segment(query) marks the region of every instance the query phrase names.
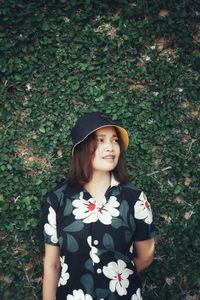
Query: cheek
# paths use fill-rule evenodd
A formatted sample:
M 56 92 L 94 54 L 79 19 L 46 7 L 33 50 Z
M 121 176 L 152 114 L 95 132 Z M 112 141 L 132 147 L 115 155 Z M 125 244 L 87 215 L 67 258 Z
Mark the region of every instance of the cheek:
M 98 145 L 95 151 L 95 155 L 97 158 L 100 154 L 101 156 L 101 154 L 103 150 L 103 145 L 99 144 L 101 145 Z
M 116 149 L 116 153 L 119 157 L 120 155 L 120 151 L 121 153 L 120 148 L 120 147 L 121 146 L 117 145 Z
M 92 158 L 92 162 L 95 163 L 97 162 L 99 157 L 100 157 L 100 152 L 101 154 L 99 147 L 95 150 L 95 151 Z

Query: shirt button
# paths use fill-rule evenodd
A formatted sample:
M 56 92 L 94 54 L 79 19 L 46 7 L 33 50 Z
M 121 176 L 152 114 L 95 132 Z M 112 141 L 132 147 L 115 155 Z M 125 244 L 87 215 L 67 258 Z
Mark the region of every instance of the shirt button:
M 103 271 L 99 268 L 97 270 L 98 275 L 99 274 Z
M 98 240 L 94 240 L 94 245 L 98 245 Z

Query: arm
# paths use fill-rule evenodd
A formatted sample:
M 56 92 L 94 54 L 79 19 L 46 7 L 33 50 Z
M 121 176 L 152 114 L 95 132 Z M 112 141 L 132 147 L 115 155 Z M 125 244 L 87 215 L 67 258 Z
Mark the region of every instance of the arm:
M 43 285 L 43 300 L 55 300 L 57 287 L 60 274 L 60 252 L 59 247 L 50 245 L 51 244 L 45 244 L 45 251 L 44 264 Z
M 140 272 L 144 270 L 146 268 L 152 263 L 154 256 L 154 248 L 155 250 L 154 242 L 154 238 L 151 238 L 151 239 L 140 241 L 135 242 L 135 248 L 136 256 L 134 260 L 136 265 L 137 271 Z

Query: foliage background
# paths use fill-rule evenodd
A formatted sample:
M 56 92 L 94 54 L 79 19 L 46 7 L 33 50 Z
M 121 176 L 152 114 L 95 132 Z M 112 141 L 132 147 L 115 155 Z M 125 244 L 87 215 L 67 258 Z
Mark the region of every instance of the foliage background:
M 174 1 L 149 0 L 133 1 L 50 0 L 46 1 L 0 0 L 0 60 L 1 92 L 0 149 L 1 154 L 0 169 L 0 194 L 1 216 L 0 289 L 1 299 L 16 300 L 24 299 L 28 300 L 41 299 L 42 254 L 35 238 L 35 231 L 39 218 L 41 206 L 47 191 L 62 178 L 68 176 L 71 151 L 70 130 L 80 113 L 98 110 L 111 115 L 122 122 L 129 131 L 131 140 L 127 156 L 128 168 L 132 181 L 146 192 L 153 206 L 155 223 L 157 227 L 157 247 L 155 263 L 142 275 L 145 299 L 200 299 L 200 208 L 197 175 L 198 171 L 199 91 L 200 47 L 199 2 L 190 0 Z

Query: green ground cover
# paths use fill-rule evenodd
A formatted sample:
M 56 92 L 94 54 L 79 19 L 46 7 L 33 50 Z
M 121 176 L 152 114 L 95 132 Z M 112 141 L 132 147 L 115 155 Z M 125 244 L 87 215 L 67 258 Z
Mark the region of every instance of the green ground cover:
M 177 1 L 144 1 L 108 1 L 50 0 L 46 1 L 0 0 L 0 7 L 0 135 L 0 207 L 1 211 L 0 226 L 1 247 L 0 252 L 0 289 L 1 299 L 12 300 L 30 300 L 41 299 L 41 285 L 42 257 L 41 250 L 35 239 L 35 232 L 38 222 L 42 203 L 46 193 L 55 183 L 68 176 L 71 151 L 70 130 L 80 113 L 99 110 L 122 122 L 130 133 L 130 145 L 127 155 L 128 170 L 132 181 L 146 192 L 153 207 L 155 224 L 157 228 L 156 247 L 156 259 L 152 266 L 142 275 L 145 299 L 173 300 L 180 299 L 195 300 L 200 298 L 200 206 L 198 184 L 198 166 L 199 102 L 200 82 L 199 78 L 200 62 L 200 31 L 199 18 L 200 14 L 198 1 L 187 0 Z

